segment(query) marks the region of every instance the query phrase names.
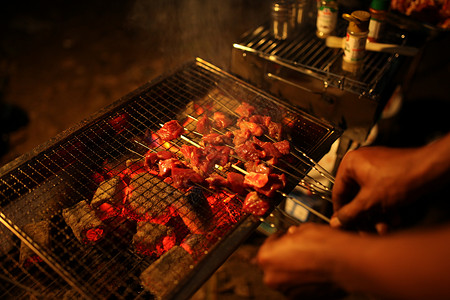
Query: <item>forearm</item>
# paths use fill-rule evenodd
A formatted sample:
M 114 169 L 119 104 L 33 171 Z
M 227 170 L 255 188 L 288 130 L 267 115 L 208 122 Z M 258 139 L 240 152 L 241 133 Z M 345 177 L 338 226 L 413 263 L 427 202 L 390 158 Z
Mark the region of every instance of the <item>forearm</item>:
M 337 263 L 333 271 L 333 277 L 343 288 L 353 292 L 362 292 L 380 296 L 384 298 L 401 299 L 450 299 L 450 277 L 448 273 L 450 266 L 450 224 L 437 230 L 427 231 L 415 231 L 383 237 L 373 237 L 355 238 L 351 245 L 337 247 L 335 252 Z
M 445 184 L 450 182 L 450 133 L 442 137 L 442 138 L 423 147 L 419 150 L 422 158 L 420 159 L 423 161 L 418 164 L 419 171 L 426 182 L 426 186 L 430 189 L 438 188 Z M 413 168 L 416 166 L 412 166 Z

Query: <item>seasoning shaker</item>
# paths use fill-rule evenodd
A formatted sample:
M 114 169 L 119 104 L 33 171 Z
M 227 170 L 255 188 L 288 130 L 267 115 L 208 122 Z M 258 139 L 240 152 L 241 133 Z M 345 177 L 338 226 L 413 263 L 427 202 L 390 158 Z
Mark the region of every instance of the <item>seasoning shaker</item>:
M 308 1 L 309 0 L 296 0 L 296 23 L 297 29 L 301 27 L 305 22 L 307 17 Z
M 345 39 L 344 47 L 343 66 L 342 64 L 344 70 L 352 72 L 356 72 L 360 70 L 365 56 L 365 51 L 366 45 L 369 29 L 370 13 L 366 11 L 359 10 L 357 11 L 353 11 L 351 15 L 347 14 L 343 14 L 342 17 L 349 22 Z
M 388 9 L 390 4 L 389 0 L 372 0 L 369 10 L 371 16 L 369 24 L 369 29 L 368 40 L 371 42 L 378 42 L 382 33 L 386 18 L 387 18 Z
M 333 0 L 321 0 L 317 2 L 318 8 L 317 6 L 317 11 L 316 28 L 317 26 L 316 35 L 320 38 L 325 38 L 333 33 L 336 27 L 337 22 L 338 18 L 338 5 L 337 1 Z
M 297 6 L 295 0 L 276 0 L 272 2 L 271 13 L 271 32 L 274 38 L 281 40 L 285 40 L 292 36 L 293 32 L 295 31 L 297 20 Z

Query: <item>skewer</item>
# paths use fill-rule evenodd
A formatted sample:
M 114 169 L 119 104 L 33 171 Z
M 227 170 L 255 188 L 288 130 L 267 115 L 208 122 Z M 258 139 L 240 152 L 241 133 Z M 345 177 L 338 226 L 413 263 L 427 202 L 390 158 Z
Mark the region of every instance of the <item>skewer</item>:
M 286 198 L 291 199 L 298 204 L 326 222 L 330 223 L 330 219 L 325 216 L 312 208 L 294 198 L 290 197 L 290 196 L 283 192 L 278 190 L 277 192 L 281 194 L 282 196 Z M 189 143 L 197 147 L 201 148 L 201 146 L 183 135 L 180 135 L 180 138 Z M 249 174 L 248 173 L 247 171 L 233 164 L 230 166 L 239 171 L 245 175 Z M 134 141 L 137 143 L 143 146 L 149 150 L 150 148 L 147 146 L 137 141 Z M 172 142 L 171 141 L 172 145 L 179 147 Z
M 285 212 L 278 207 L 273 208 L 278 211 L 284 215 L 291 220 L 291 222 L 297 225 L 301 222 L 296 219 Z M 206 191 L 211 194 L 212 194 L 216 193 L 214 191 L 208 188 L 197 183 L 192 183 L 196 186 Z M 144 156 L 140 153 L 132 149 L 128 148 L 125 148 L 129 151 L 141 157 L 143 157 Z M 259 221 L 268 223 L 272 228 L 276 228 L 275 224 L 267 222 L 267 221 L 262 218 L 261 217 Z M 137 141 L 134 141 L 137 143 L 145 147 L 149 150 L 153 150 L 154 152 L 158 152 Z M 224 187 L 223 189 L 229 193 L 232 194 L 233 192 L 228 189 Z M 241 196 L 237 195 L 234 195 L 243 202 L 244 200 Z M 271 214 L 268 215 L 273 217 L 273 216 L 272 212 Z
M 331 202 L 331 198 L 329 196 L 322 193 L 316 192 L 314 189 L 314 185 L 309 186 L 307 185 L 305 180 L 303 179 L 299 179 L 299 183 L 296 185 L 298 185 L 306 189 L 312 193 L 310 194 L 316 195 L 325 200 Z M 195 142 L 183 135 L 180 135 L 180 138 L 185 141 L 198 148 L 203 148 L 199 144 Z M 245 170 L 233 164 L 231 166 L 238 171 L 239 171 L 246 175 L 249 173 Z M 296 176 L 284 170 L 275 166 L 271 165 L 272 166 L 277 168 L 284 172 L 289 174 L 291 176 L 296 177 Z M 239 158 L 232 155 L 231 156 L 238 159 L 240 159 Z M 164 124 L 160 124 L 161 128 Z M 146 145 L 140 144 L 144 146 Z M 316 187 L 319 188 L 320 190 L 320 187 Z M 299 173 L 301 173 L 300 170 Z M 307 176 L 309 175 L 304 175 Z
M 333 185 L 335 181 L 334 176 L 333 176 L 326 170 L 311 158 L 305 153 L 296 147 L 294 145 L 294 149 L 301 154 L 307 160 L 306 162 L 307 164 L 311 163 L 310 167 L 311 167 L 316 171 L 323 177 L 330 181 Z M 229 97 L 239 102 L 233 95 L 221 87 L 219 86 L 217 82 L 214 82 L 217 88 L 219 89 Z M 214 101 L 219 104 L 235 116 L 237 116 L 237 114 L 229 108 L 224 105 L 209 95 L 208 95 L 210 99 Z M 297 156 L 293 153 L 291 153 L 293 156 L 300 160 L 305 162 L 303 159 Z M 267 135 L 265 136 L 273 141 L 273 139 Z
M 331 193 L 331 190 L 320 182 L 312 178 L 312 177 L 305 173 L 304 175 L 306 177 L 315 182 L 320 186 L 310 183 L 310 187 L 313 189 L 315 188 L 319 190 L 324 194 L 318 195 L 323 199 L 332 202 L 328 194 Z M 265 161 L 262 162 L 267 165 L 277 169 L 287 174 L 298 181 L 301 186 L 311 191 L 306 182 L 303 178 L 300 178 L 293 174 L 279 167 L 269 163 Z M 280 160 L 296 171 L 301 174 L 305 172 L 300 170 L 296 167 L 289 163 L 281 159 Z M 188 114 L 187 115 L 188 117 L 198 122 L 198 119 Z M 191 131 L 196 135 L 203 136 L 203 135 L 195 131 Z M 213 128 L 217 133 L 222 134 L 222 132 L 215 128 Z M 225 144 L 228 148 L 235 149 L 231 145 Z M 233 155 L 229 155 L 235 158 L 241 160 L 241 159 Z M 193 145 L 199 147 L 195 142 Z M 328 192 L 327 196 L 323 195 Z M 185 130 L 189 130 L 186 127 Z M 188 139 L 188 142 L 192 143 Z M 302 161 L 302 159 L 298 159 Z

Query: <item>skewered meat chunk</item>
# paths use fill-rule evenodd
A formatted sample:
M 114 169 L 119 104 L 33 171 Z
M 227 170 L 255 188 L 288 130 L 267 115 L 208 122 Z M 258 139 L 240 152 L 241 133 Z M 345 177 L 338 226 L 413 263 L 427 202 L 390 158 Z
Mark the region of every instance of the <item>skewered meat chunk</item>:
M 184 133 L 184 129 L 179 123 L 177 120 L 171 120 L 163 125 L 157 132 L 157 135 L 164 141 L 170 141 L 179 137 Z
M 203 219 L 199 217 L 199 214 L 192 205 L 186 198 L 185 195 L 175 188 L 149 173 L 141 173 L 131 178 L 129 185 L 130 191 L 128 197 L 128 203 L 135 214 L 142 219 L 154 220 L 161 224 L 161 220 L 169 220 L 172 216 L 172 212 L 177 213 L 192 233 L 205 233 L 207 224 Z M 176 177 L 178 167 L 172 170 L 172 177 Z M 190 170 L 188 169 L 179 169 L 182 170 Z
M 181 162 L 181 161 L 176 158 L 168 158 L 170 159 L 161 160 L 158 162 L 159 170 L 159 176 L 163 177 L 170 176 L 173 168 L 182 168 L 186 166 Z
M 228 186 L 228 182 L 226 178 L 220 175 L 214 173 L 204 180 L 207 182 L 210 189 L 221 189 Z
M 259 196 L 257 192 L 253 191 L 253 192 L 248 193 L 244 201 L 243 207 L 243 211 L 252 214 L 256 216 L 264 216 L 270 208 L 270 204 L 267 200 L 263 199 Z
M 283 131 L 282 126 L 280 123 L 275 122 L 271 121 L 268 126 L 268 135 L 278 141 L 282 140 Z
M 261 125 L 266 131 L 272 120 L 270 116 L 256 115 L 251 115 L 248 119 L 248 121 Z
M 239 146 L 239 145 L 243 144 L 250 139 L 251 135 L 252 136 L 250 131 L 248 129 L 242 130 L 241 129 L 233 131 L 234 139 L 233 137 L 233 142 L 235 146 Z
M 91 201 L 90 205 L 95 209 L 106 203 L 113 205 L 123 204 L 122 203 L 125 197 L 124 193 L 125 183 L 118 177 L 114 177 L 110 179 L 102 182 L 101 182 L 96 191 Z
M 221 112 L 216 112 L 213 114 L 214 126 L 219 129 L 224 129 L 230 126 L 233 122 L 225 113 Z
M 144 255 L 150 256 L 154 255 L 158 257 L 169 250 L 175 245 L 176 241 L 176 237 L 174 232 L 172 228 L 160 224 L 156 224 L 145 221 L 141 221 L 137 223 L 137 231 L 133 237 L 133 244 L 137 252 Z
M 290 143 L 286 140 L 282 140 L 284 141 L 281 141 L 273 143 L 273 146 L 283 155 L 288 155 L 290 152 Z
M 44 249 L 50 247 L 50 222 L 47 220 L 43 220 L 35 223 L 30 223 L 24 226 L 24 232 L 37 244 Z M 20 253 L 19 262 L 25 266 L 35 263 L 43 260 L 22 241 L 20 247 Z
M 244 183 L 244 175 L 234 172 L 229 172 L 227 175 L 228 186 L 229 186 L 232 191 L 238 194 L 243 194 L 245 190 Z
M 62 215 L 66 223 L 72 230 L 75 236 L 81 243 L 88 244 L 94 243 L 98 241 L 104 237 L 105 231 L 104 225 L 100 219 L 99 219 L 94 210 L 84 199 L 73 206 L 72 207 L 63 209 Z
M 262 136 L 264 133 L 264 128 L 260 125 L 256 123 L 244 120 L 245 119 L 241 119 L 238 121 L 238 125 L 241 131 L 242 129 L 243 131 L 248 130 L 252 135 L 257 136 Z
M 209 144 L 212 145 L 232 145 L 233 135 L 232 131 L 228 131 L 224 134 L 212 133 L 204 135 L 201 142 L 202 146 L 205 146 Z
M 269 181 L 269 177 L 267 174 L 252 172 L 250 172 L 244 176 L 244 185 L 253 188 L 261 188 L 265 186 Z
M 259 173 L 268 174 L 272 173 L 272 168 L 268 165 L 259 160 L 255 161 L 246 161 L 244 165 L 247 172 L 254 172 Z
M 251 141 L 246 141 L 246 142 L 240 145 L 235 147 L 235 151 L 239 158 L 245 161 L 252 160 L 259 160 L 265 157 L 267 155 L 266 154 L 261 147 L 257 144 Z
M 267 184 L 262 187 L 254 187 L 257 192 L 262 194 L 270 198 L 274 196 L 276 192 L 284 188 L 286 184 L 286 179 L 285 174 L 281 174 L 281 175 L 272 173 L 268 175 L 268 180 Z
M 190 271 L 195 262 L 189 253 L 180 246 L 175 246 L 165 253 L 140 274 L 141 282 L 145 289 L 152 293 L 157 299 L 165 299 L 171 291 L 175 289 L 179 281 L 189 274 Z
M 196 131 L 201 134 L 209 134 L 212 128 L 212 123 L 207 115 L 203 115 L 198 121 L 196 125 Z
M 151 168 L 152 167 L 156 165 L 160 160 L 164 160 L 177 157 L 175 155 L 175 154 L 169 151 L 161 150 L 163 151 L 153 152 L 153 150 L 149 150 L 145 155 L 145 160 L 144 165 Z
M 256 110 L 256 108 L 246 102 L 243 102 L 236 108 L 235 112 L 241 116 L 245 117 L 249 117 L 254 114 L 254 113 Z
M 195 171 L 191 169 L 183 168 L 173 168 L 172 171 L 172 176 L 171 176 L 173 181 L 172 184 L 177 188 L 183 189 L 187 189 L 189 188 L 196 183 L 201 184 L 204 180 L 202 176 L 201 176 Z
M 231 149 L 226 146 L 213 146 L 209 145 L 204 148 L 199 148 L 192 146 L 183 145 L 180 150 L 185 158 L 188 162 L 190 167 L 196 172 L 202 176 L 207 176 L 212 173 L 216 164 L 221 166 L 225 166 L 229 161 Z

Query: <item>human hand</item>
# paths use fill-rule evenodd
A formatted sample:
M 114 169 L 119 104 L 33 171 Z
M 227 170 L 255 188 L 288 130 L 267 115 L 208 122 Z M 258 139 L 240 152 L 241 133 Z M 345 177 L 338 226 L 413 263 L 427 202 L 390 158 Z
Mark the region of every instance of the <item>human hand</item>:
M 306 223 L 296 227 L 290 227 L 288 231 L 282 235 L 276 235 L 269 237 L 261 247 L 257 256 L 257 261 L 264 273 L 264 283 L 270 287 L 280 291 L 289 298 L 294 298 L 300 295 L 309 299 L 329 299 L 342 296 L 343 292 L 334 282 L 334 271 L 336 263 L 340 260 L 338 253 L 335 248 L 349 245 L 349 240 L 353 235 L 342 231 L 331 228 L 325 225 L 312 223 Z
M 337 172 L 332 194 L 334 213 L 330 223 L 331 227 L 339 227 L 360 224 L 362 220 L 369 221 L 366 226 L 374 225 L 380 222 L 398 207 L 414 200 L 420 196 L 419 189 L 424 175 L 422 168 L 418 167 L 419 163 L 424 160 L 421 156 L 421 149 L 398 149 L 383 147 L 364 147 L 347 153 L 344 157 Z

